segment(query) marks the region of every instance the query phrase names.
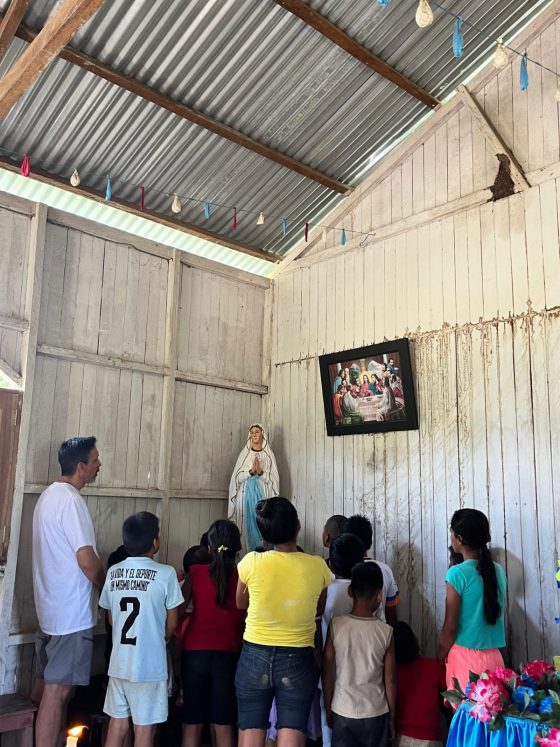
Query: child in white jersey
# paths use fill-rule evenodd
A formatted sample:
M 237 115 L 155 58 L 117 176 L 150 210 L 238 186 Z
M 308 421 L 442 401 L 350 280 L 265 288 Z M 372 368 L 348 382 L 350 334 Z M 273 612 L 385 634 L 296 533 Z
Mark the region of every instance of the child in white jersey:
M 159 551 L 159 519 L 149 512 L 139 512 L 127 518 L 123 525 L 123 543 L 130 557 L 110 569 L 99 602 L 100 606 L 108 610 L 112 627 L 113 645 L 108 672 L 109 682 L 103 711 L 111 717 L 105 747 L 120 747 L 127 731 L 130 717 L 134 726 L 135 747 L 152 747 L 157 724 L 166 721 L 168 707 L 166 641 L 173 633 L 178 623 L 179 608 L 184 602 L 174 568 L 153 561 L 153 556 Z
M 382 600 L 383 576 L 378 565 L 372 561 L 359 563 L 352 570 L 349 592 L 353 600 L 352 613 L 333 618 L 329 627 L 323 665 L 323 690 L 328 724 L 333 728 L 331 747 L 387 747 L 390 739 L 394 734 L 394 725 L 396 694 L 396 669 L 392 628 L 373 615 Z

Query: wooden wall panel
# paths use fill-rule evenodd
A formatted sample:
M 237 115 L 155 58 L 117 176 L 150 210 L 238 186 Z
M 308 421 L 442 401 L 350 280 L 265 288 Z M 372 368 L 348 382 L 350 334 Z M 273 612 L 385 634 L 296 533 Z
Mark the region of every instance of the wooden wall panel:
M 97 436 L 102 465 L 96 484 L 100 487 L 117 486 L 132 488 L 157 488 L 163 377 L 135 371 L 117 369 L 45 357 L 39 355 L 35 372 L 35 392 L 32 414 L 33 425 L 29 445 L 26 481 L 33 484 L 50 484 L 59 474 L 57 448 L 66 438 L 79 434 Z
M 164 342 L 168 265 L 168 260 L 138 250 L 128 244 L 120 244 L 56 223 L 48 223 L 45 252 L 45 268 L 38 342 L 76 351 L 82 351 L 155 365 L 164 365 Z
M 177 351 L 177 367 L 180 371 L 257 384 L 261 384 L 263 330 L 264 288 L 260 285 L 219 275 L 183 264 L 179 305 Z
M 212 496 L 218 495 L 227 496 L 230 478 L 238 455 L 247 437 L 249 425 L 261 420 L 261 396 L 253 394 L 183 382 L 176 382 L 172 447 L 171 486 L 174 491 L 179 491 L 189 497 Z

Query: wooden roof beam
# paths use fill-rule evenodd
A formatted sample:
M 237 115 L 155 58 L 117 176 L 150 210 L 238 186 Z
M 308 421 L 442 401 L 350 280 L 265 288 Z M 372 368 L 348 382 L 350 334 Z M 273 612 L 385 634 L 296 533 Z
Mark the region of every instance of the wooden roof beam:
M 401 88 L 430 108 L 436 108 L 440 103 L 437 98 L 399 72 L 356 41 L 307 4 L 301 0 L 273 0 L 280 6 L 293 14 L 365 65 L 373 71 Z
M 69 46 L 64 46 L 58 53 L 59 57 L 144 99 L 186 120 L 284 167 L 289 169 L 340 194 L 346 194 L 352 191 L 352 187 L 324 173 L 264 144 L 229 126 L 168 96 L 128 75 L 117 70 Z M 32 44 L 38 33 L 21 23 L 15 35 Z
M 98 9 L 104 4 L 105 0 L 62 0 L 52 14 L 43 28 L 25 51 L 16 61 L 0 82 L 0 118 L 4 117 L 14 105 L 82 25 L 91 18 Z
M 110 200 L 106 200 L 102 194 L 82 185 L 75 187 L 57 175 L 32 167 L 31 178 L 43 183 L 50 185 L 109 206 L 115 207 L 135 216 L 140 217 L 211 242 L 218 245 L 274 263 L 279 263 L 283 257 L 277 255 L 203 228 L 148 209 L 141 210 L 138 205 L 114 197 Z M 0 157 L 0 167 L 16 174 L 20 174 L 20 165 Z
M 9 7 L 0 24 L 0 62 L 2 61 L 15 35 L 19 25 L 23 18 L 29 4 L 29 0 L 11 0 Z

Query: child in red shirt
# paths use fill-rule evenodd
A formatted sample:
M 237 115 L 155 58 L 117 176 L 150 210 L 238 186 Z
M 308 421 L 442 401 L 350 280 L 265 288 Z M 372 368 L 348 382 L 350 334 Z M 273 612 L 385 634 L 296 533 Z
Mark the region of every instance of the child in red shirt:
M 395 654 L 397 665 L 396 738 L 394 747 L 441 747 L 441 731 L 440 712 L 442 700 L 440 693 L 446 689 L 445 670 L 442 662 L 434 659 L 419 656 L 419 644 L 410 626 L 399 620 L 394 627 Z
M 210 565 L 191 565 L 183 589 L 183 595 L 187 604 L 192 600 L 192 615 L 183 639 L 182 670 L 182 683 L 184 695 L 182 747 L 196 747 L 200 746 L 204 722 L 212 724 L 217 746 L 233 744 L 237 714 L 235 690 L 235 673 L 241 648 L 246 611 L 237 609 L 235 598 L 238 578 L 236 559 L 241 548 L 240 531 L 232 521 L 218 520 L 209 528 L 207 541 L 210 557 Z

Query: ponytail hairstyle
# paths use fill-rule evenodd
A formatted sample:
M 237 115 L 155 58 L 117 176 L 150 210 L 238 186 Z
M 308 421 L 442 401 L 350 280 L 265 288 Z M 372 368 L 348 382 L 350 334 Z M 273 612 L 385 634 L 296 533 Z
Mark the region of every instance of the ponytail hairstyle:
M 208 545 L 211 555 L 211 559 L 209 567 L 209 573 L 214 582 L 216 593 L 215 602 L 220 607 L 225 607 L 229 580 L 235 567 L 237 553 L 241 550 L 241 541 L 239 528 L 231 521 L 227 520 L 217 520 L 212 524 L 207 533 Z
M 458 539 L 471 549 L 480 551 L 480 556 L 478 562 L 478 571 L 483 580 L 484 598 L 484 616 L 487 622 L 492 625 L 496 624 L 501 612 L 498 596 L 498 584 L 496 570 L 487 544 L 491 541 L 488 518 L 483 513 L 475 509 L 465 508 L 455 512 L 451 521 L 451 528 Z

